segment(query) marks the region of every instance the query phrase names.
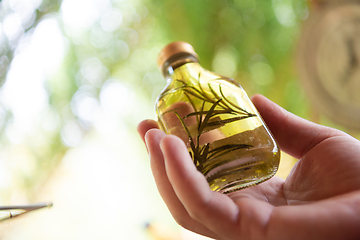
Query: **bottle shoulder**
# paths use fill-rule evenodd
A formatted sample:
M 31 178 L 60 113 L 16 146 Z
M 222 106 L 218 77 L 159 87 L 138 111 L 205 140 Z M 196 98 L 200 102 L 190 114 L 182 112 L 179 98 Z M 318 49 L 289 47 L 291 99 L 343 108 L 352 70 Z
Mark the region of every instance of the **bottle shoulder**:
M 207 84 L 210 82 L 215 83 L 223 83 L 232 84 L 238 87 L 242 87 L 239 83 L 233 79 L 213 72 L 204 68 L 198 63 L 194 62 L 195 63 L 187 63 L 176 69 L 165 77 L 170 85 L 176 86 L 184 84 L 190 85 Z
M 170 74 L 165 77 L 167 82 L 166 86 L 165 86 L 160 95 L 160 98 L 170 94 L 177 93 L 180 91 L 185 91 L 190 90 L 196 92 L 206 90 L 211 92 L 220 90 L 220 88 L 227 89 L 234 92 L 235 95 L 236 92 L 243 91 L 241 85 L 233 79 L 215 73 L 201 67 L 200 63 L 188 63 L 176 69 Z

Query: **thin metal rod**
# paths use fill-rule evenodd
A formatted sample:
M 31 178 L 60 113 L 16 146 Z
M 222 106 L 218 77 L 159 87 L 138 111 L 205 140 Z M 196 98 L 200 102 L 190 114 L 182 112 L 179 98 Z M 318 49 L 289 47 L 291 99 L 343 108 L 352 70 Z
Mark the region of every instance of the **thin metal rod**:
M 30 211 L 40 209 L 40 208 L 51 207 L 53 206 L 53 203 L 39 203 L 35 204 L 27 205 L 22 205 L 4 206 L 0 206 L 0 211 L 7 210 L 25 210 Z

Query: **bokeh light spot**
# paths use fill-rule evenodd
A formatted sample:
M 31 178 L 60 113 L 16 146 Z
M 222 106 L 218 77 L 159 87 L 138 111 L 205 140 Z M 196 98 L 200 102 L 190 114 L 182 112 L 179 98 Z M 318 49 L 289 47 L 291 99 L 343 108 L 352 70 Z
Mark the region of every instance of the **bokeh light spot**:
M 276 18 L 280 24 L 284 25 L 282 26 L 290 27 L 294 26 L 296 22 L 296 15 L 293 9 L 291 0 L 272 0 L 272 5 Z
M 80 72 L 81 74 L 89 84 L 95 87 L 101 87 L 102 84 L 104 79 L 106 78 L 108 74 L 108 70 L 102 63 L 99 59 L 95 57 L 91 57 L 91 58 L 86 59 L 82 62 Z
M 272 68 L 267 62 L 263 61 L 263 56 L 259 55 L 254 55 L 250 61 L 249 66 L 249 70 L 253 81 L 260 86 L 265 86 L 269 85 L 273 82 L 274 78 L 274 73 Z
M 17 13 L 14 13 L 7 15 L 3 21 L 3 30 L 10 42 L 19 38 L 22 33 L 23 35 L 24 30 L 22 27 L 21 19 L 19 15 Z
M 119 28 L 122 22 L 122 12 L 118 9 L 112 9 L 103 15 L 101 19 L 101 27 L 106 31 L 112 32 Z
M 230 77 L 234 77 L 236 74 L 237 67 L 238 61 L 237 54 L 236 50 L 232 47 L 223 47 L 218 50 L 213 60 L 212 67 L 213 71 L 217 73 L 218 74 Z
M 79 144 L 81 141 L 83 137 L 83 133 L 77 121 L 73 120 L 69 120 L 64 124 L 66 125 L 62 128 L 61 133 L 62 141 L 64 145 L 69 147 L 73 147 Z

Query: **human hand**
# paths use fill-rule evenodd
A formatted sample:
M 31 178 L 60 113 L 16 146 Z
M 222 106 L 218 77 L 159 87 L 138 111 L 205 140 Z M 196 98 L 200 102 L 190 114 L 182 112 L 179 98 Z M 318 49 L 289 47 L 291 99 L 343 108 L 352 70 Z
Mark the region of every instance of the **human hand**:
M 225 195 L 220 193 L 211 191 L 205 178 L 196 168 L 183 141 L 173 135 L 167 135 L 159 129 L 157 123 L 151 120 L 145 120 L 138 125 L 138 132 L 146 144 L 150 157 L 152 170 L 158 190 L 172 215 L 179 224 L 187 229 L 212 238 L 228 240 L 243 239 L 249 240 L 254 239 L 359 239 L 360 231 L 360 141 L 340 131 L 315 124 L 300 118 L 288 112 L 261 95 L 255 95 L 252 100 L 277 141 L 281 150 L 291 155 L 299 160 L 290 173 L 286 180 L 276 177 L 256 186 Z

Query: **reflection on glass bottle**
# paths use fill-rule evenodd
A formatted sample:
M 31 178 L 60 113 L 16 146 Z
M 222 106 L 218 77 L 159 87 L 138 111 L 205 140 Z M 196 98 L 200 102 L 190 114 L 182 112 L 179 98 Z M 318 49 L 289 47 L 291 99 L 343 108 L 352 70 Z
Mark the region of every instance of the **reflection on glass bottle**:
M 245 92 L 239 84 L 233 80 L 216 74 L 202 68 L 199 63 L 197 55 L 190 44 L 183 42 L 173 42 L 165 47 L 160 53 L 158 59 L 158 64 L 168 83 L 156 101 L 156 110 L 160 127 L 165 133 L 176 135 L 184 141 L 197 168 L 206 178 L 212 190 L 227 193 L 258 184 L 272 177 L 276 172 L 279 166 L 280 152 L 273 137 Z

